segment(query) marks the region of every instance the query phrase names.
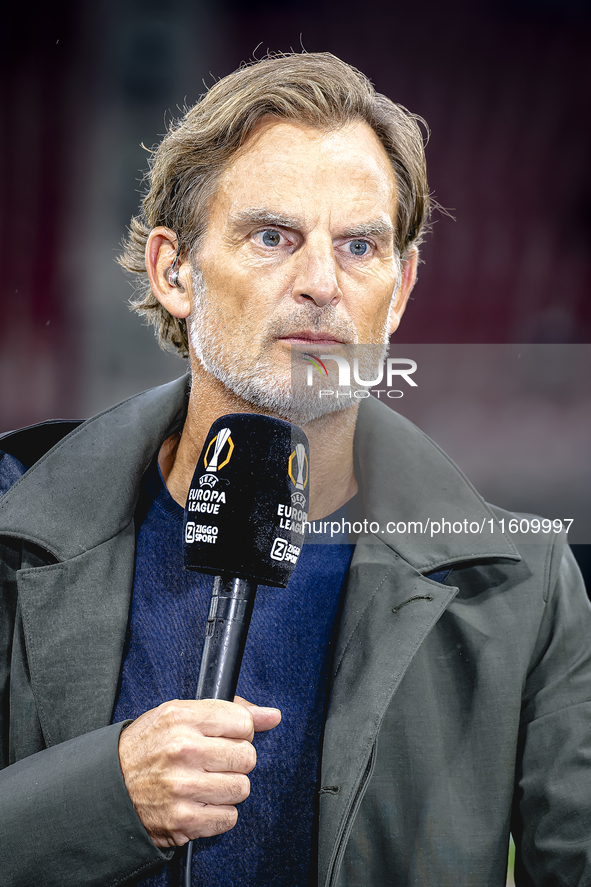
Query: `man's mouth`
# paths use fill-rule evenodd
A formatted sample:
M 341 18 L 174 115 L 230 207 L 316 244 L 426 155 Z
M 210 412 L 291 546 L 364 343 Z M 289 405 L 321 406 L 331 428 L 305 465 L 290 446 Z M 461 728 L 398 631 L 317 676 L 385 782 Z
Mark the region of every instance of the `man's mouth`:
M 294 346 L 301 346 L 305 347 L 316 346 L 326 346 L 347 344 L 343 339 L 333 334 L 326 332 L 316 332 L 309 330 L 299 330 L 279 336 L 278 340 Z

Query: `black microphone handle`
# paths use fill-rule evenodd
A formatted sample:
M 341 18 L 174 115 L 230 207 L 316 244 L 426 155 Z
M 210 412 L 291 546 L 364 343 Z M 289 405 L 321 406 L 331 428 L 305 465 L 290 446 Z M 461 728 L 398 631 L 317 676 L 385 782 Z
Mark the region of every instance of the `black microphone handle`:
M 213 585 L 197 688 L 196 699 L 219 699 L 233 701 L 237 684 L 257 589 L 257 583 L 244 579 L 215 576 Z
M 198 680 L 196 699 L 221 699 L 233 702 L 237 684 L 257 589 L 257 583 L 244 579 L 215 576 L 212 591 L 206 629 L 206 633 Z M 192 840 L 187 843 L 182 887 L 191 887 L 192 859 L 194 842 Z

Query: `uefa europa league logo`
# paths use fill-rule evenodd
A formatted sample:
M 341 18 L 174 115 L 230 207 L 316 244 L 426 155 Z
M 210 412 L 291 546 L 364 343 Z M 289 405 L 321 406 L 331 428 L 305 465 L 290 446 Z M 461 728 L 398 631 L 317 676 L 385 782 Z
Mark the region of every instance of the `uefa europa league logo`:
M 229 437 L 231 432 L 229 428 L 223 428 L 218 433 L 216 437 L 214 451 L 210 462 L 207 467 L 207 472 L 217 472 L 219 457 Z
M 304 445 L 302 443 L 298 443 L 295 448 L 297 464 L 296 487 L 297 490 L 304 490 L 305 488 L 304 474 L 306 454 Z

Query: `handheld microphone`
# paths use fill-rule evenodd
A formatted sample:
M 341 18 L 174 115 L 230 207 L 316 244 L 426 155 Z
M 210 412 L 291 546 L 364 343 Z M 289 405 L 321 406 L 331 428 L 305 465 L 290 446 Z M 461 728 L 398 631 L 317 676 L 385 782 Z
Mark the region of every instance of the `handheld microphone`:
M 309 449 L 306 435 L 300 428 L 285 421 L 255 414 L 230 414 L 216 420 L 209 431 L 194 474 L 186 503 L 184 526 L 185 568 L 215 575 L 198 682 L 197 699 L 207 698 L 233 700 L 258 584 L 286 587 L 301 551 L 308 514 L 309 490 Z
M 256 414 L 228 414 L 216 420 L 210 428 L 192 480 L 185 508 L 184 529 L 185 568 L 215 575 L 195 698 L 233 701 L 258 584 L 286 587 L 297 562 L 304 539 L 309 499 L 309 446 L 304 430 L 287 422 Z M 193 840 L 187 844 L 183 881 L 184 887 L 191 887 Z

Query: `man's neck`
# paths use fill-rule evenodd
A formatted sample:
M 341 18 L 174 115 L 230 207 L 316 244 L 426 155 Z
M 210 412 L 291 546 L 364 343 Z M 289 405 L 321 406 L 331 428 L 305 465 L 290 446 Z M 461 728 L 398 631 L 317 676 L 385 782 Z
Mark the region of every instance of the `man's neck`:
M 181 434 L 170 437 L 162 445 L 159 456 L 159 465 L 170 495 L 184 507 L 197 461 L 212 423 L 221 416 L 231 413 L 260 413 L 264 412 L 233 394 L 219 381 L 199 368 L 194 375 L 186 420 Z M 358 406 L 353 406 L 345 410 L 327 415 L 304 426 L 310 445 L 310 520 L 318 520 L 333 512 L 358 492 L 353 465 L 353 441 Z

